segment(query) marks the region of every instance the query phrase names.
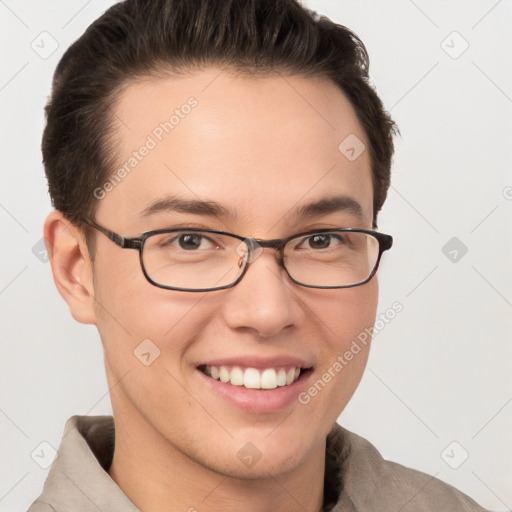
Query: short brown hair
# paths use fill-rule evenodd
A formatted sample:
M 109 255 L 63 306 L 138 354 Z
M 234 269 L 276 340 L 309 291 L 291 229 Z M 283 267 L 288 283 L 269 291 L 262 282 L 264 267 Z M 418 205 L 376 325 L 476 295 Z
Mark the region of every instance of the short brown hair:
M 93 217 L 97 201 L 93 191 L 108 179 L 115 169 L 113 108 L 123 86 L 138 78 L 191 71 L 217 65 L 248 74 L 269 74 L 280 72 L 325 78 L 335 83 L 349 99 L 368 137 L 372 169 L 374 199 L 373 206 L 374 224 L 387 195 L 393 151 L 393 137 L 396 127 L 370 83 L 368 74 L 369 62 L 367 51 L 359 38 L 348 29 L 304 7 L 297 0 L 127 0 L 113 6 L 87 28 L 85 32 L 64 54 L 55 71 L 51 96 L 46 108 L 47 122 L 42 141 L 43 160 L 53 205 L 77 226 L 84 228 L 83 218 Z

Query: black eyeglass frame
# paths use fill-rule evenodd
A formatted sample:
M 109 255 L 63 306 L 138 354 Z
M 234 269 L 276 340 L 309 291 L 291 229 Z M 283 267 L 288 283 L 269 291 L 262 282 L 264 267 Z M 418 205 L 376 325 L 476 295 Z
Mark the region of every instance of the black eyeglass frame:
M 258 247 L 275 249 L 280 255 L 279 261 L 289 277 L 294 283 L 304 287 L 320 289 L 337 289 L 350 288 L 363 285 L 370 281 L 375 275 L 378 269 L 383 252 L 390 249 L 393 244 L 392 236 L 374 230 L 351 228 L 318 229 L 296 234 L 283 239 L 272 239 L 268 240 L 246 237 L 223 231 L 184 227 L 154 230 L 142 233 L 139 237 L 124 237 L 104 227 L 89 219 L 83 219 L 86 224 L 102 233 L 122 249 L 134 249 L 139 251 L 139 259 L 143 273 L 149 283 L 160 288 L 178 291 L 199 292 L 216 291 L 231 288 L 237 285 L 245 274 L 251 262 L 252 252 Z M 147 273 L 143 259 L 143 250 L 145 242 L 148 238 L 154 235 L 177 232 L 179 231 L 208 233 L 224 235 L 237 239 L 246 244 L 248 248 L 247 256 L 243 258 L 245 264 L 239 277 L 232 284 L 211 288 L 192 289 L 168 286 L 155 282 Z M 364 233 L 374 237 L 379 242 L 379 253 L 373 269 L 367 279 L 354 284 L 337 286 L 311 285 L 303 283 L 293 278 L 284 264 L 283 251 L 287 243 L 294 239 L 310 235 L 326 233 L 341 232 Z

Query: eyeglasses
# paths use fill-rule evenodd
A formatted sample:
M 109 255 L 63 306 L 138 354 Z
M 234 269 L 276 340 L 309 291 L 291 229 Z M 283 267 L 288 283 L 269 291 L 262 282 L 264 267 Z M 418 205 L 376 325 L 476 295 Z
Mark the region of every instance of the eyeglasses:
M 301 286 L 326 289 L 349 288 L 365 284 L 375 275 L 383 252 L 391 248 L 393 240 L 391 236 L 371 230 L 346 228 L 334 229 L 323 229 L 301 233 L 282 239 L 264 240 L 244 237 L 227 232 L 183 227 L 149 231 L 136 238 L 123 237 L 99 225 L 92 220 L 86 219 L 86 223 L 104 234 L 120 248 L 138 250 L 142 271 L 149 282 L 158 287 L 171 290 L 198 292 L 219 290 L 232 287 L 239 283 L 250 265 L 266 247 L 278 251 L 280 261 L 292 281 Z

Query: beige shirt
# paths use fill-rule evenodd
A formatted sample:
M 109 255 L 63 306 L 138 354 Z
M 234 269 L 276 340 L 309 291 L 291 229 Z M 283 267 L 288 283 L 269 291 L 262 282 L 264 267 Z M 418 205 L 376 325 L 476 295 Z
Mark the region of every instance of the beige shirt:
M 327 437 L 326 464 L 324 491 L 324 511 L 338 512 L 486 512 L 477 503 L 454 488 L 433 477 L 385 460 L 368 441 L 336 425 Z M 114 451 L 114 424 L 112 416 L 73 416 L 67 421 L 57 457 L 54 461 L 45 482 L 42 494 L 31 506 L 28 512 L 129 512 L 138 510 L 108 474 Z

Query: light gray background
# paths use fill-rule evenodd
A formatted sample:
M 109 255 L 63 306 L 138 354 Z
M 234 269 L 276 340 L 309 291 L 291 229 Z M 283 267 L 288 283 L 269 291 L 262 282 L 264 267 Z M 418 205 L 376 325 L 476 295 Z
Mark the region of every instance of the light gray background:
M 397 0 L 390 1 L 310 0 L 307 5 L 356 31 L 370 52 L 372 81 L 402 131 L 395 158 L 392 186 L 378 228 L 395 236 L 395 247 L 386 256 L 380 275 L 380 312 L 398 300 L 405 309 L 375 338 L 370 361 L 359 389 L 339 422 L 371 440 L 387 458 L 432 474 L 458 487 L 491 510 L 512 509 L 512 314 L 512 175 L 511 170 L 512 96 L 512 3 L 508 0 L 455 1 Z M 0 480 L 0 511 L 24 511 L 40 491 L 47 473 L 30 456 L 44 441 L 58 448 L 65 421 L 73 414 L 107 414 L 111 412 L 99 338 L 94 327 L 74 323 L 53 284 L 49 267 L 32 252 L 42 236 L 43 219 L 50 208 L 40 154 L 40 140 L 44 123 L 43 108 L 49 93 L 52 73 L 62 53 L 112 1 L 26 1 L 0 0 L 1 197 L 2 258 L 0 267 L 1 335 L 1 386 L 0 421 L 3 456 Z M 469 249 L 463 257 L 459 247 L 455 263 L 441 249 L 454 236 Z

